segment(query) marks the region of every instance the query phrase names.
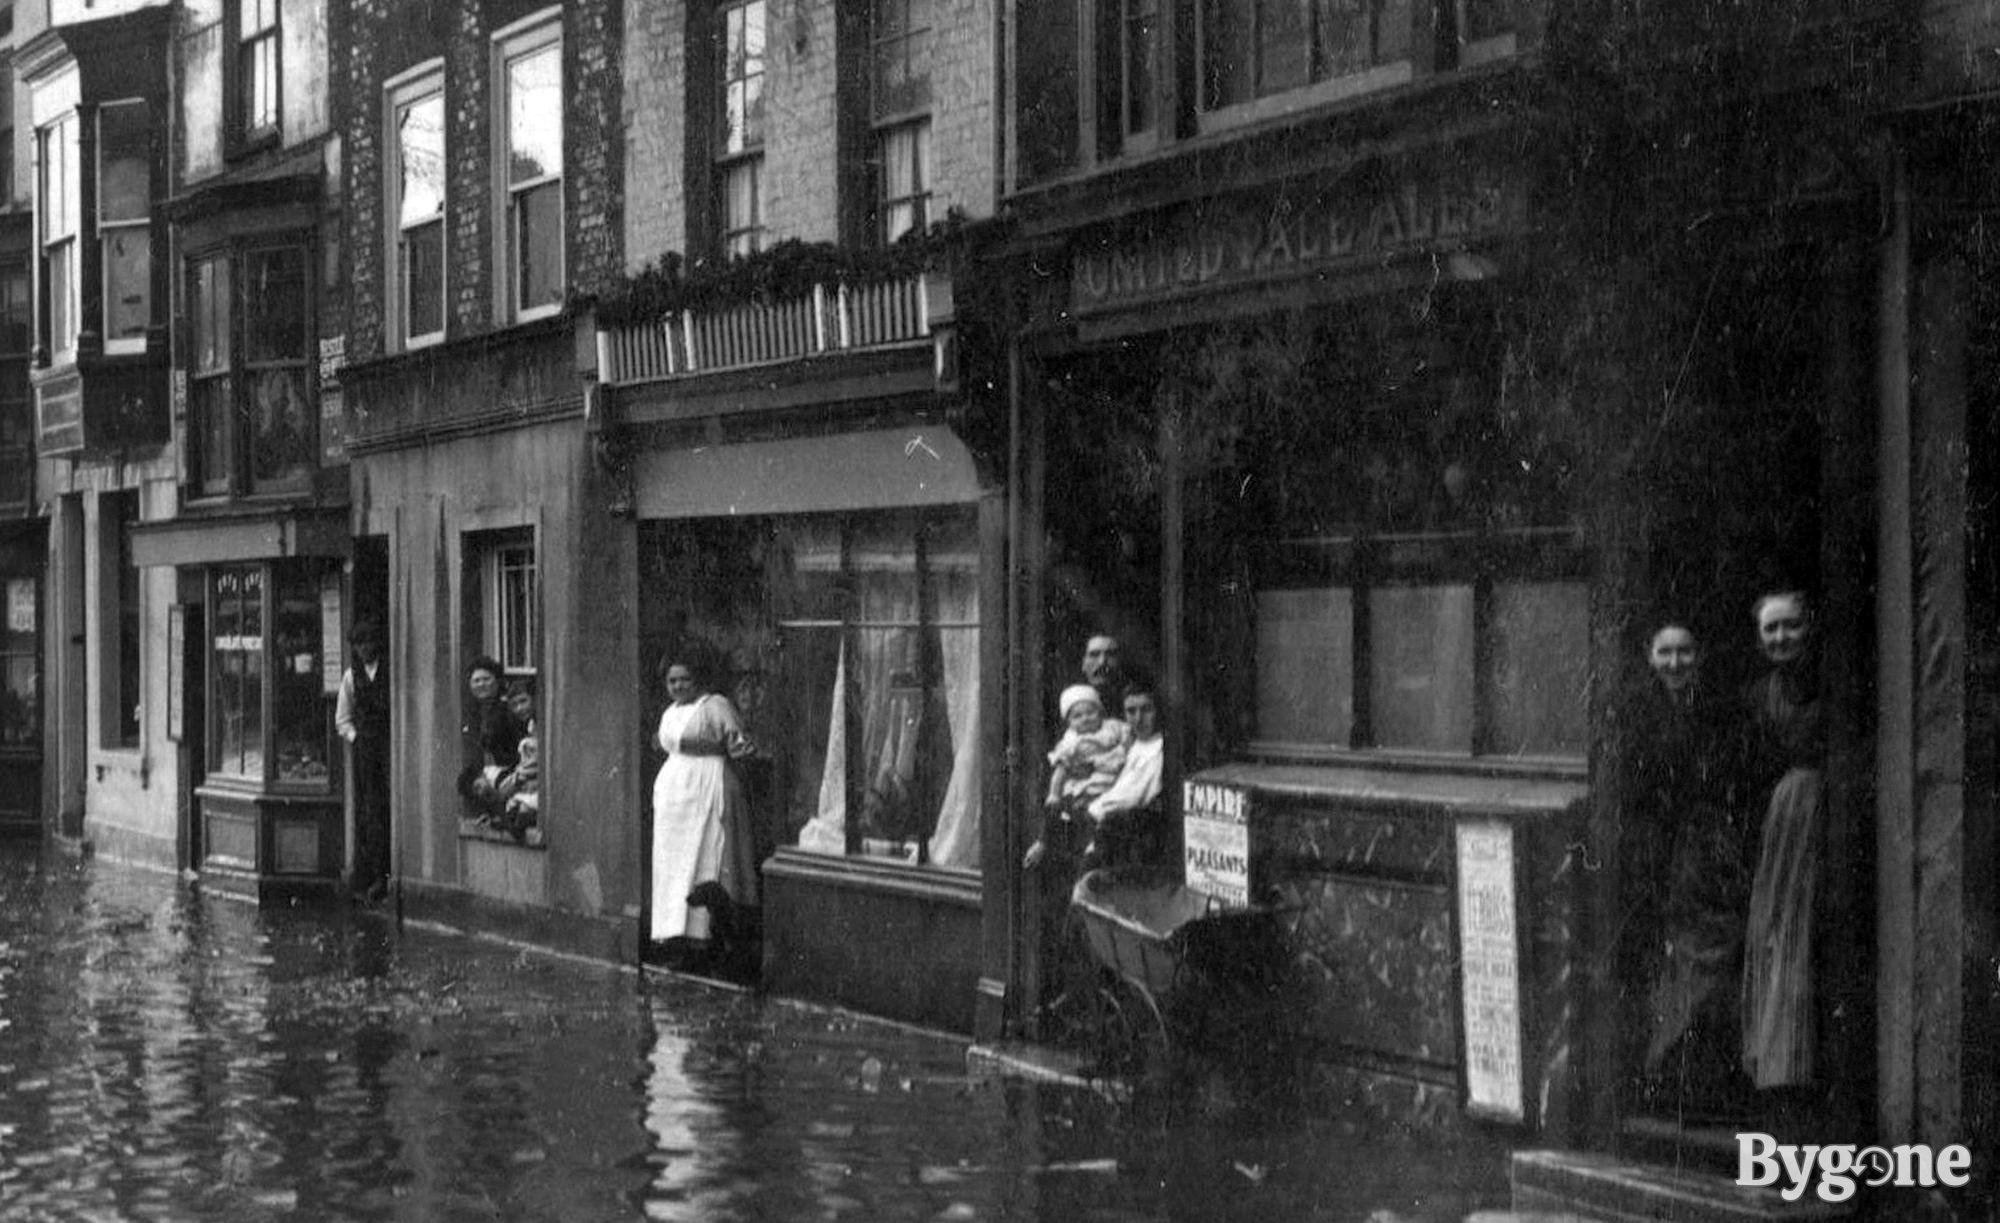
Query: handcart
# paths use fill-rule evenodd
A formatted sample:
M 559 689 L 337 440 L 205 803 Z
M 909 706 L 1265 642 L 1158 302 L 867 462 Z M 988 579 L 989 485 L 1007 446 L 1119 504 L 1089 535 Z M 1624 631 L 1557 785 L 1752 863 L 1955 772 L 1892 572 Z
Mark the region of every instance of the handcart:
M 1270 907 L 1230 908 L 1186 886 L 1176 871 L 1153 868 L 1112 868 L 1089 871 L 1077 881 L 1070 902 L 1093 960 L 1103 971 L 1093 1024 L 1101 1067 L 1116 1074 L 1135 1074 L 1154 1065 L 1169 1065 L 1191 1051 L 1225 1052 L 1263 1044 L 1261 1029 L 1272 1021 L 1272 1002 L 1281 994 L 1285 957 L 1277 919 L 1281 911 Z

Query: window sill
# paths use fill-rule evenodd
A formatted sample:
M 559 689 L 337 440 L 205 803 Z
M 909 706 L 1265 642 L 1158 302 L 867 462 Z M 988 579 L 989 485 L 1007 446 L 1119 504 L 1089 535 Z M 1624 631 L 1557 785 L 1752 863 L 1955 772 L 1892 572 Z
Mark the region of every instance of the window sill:
M 1505 756 L 1438 751 L 1382 749 L 1353 749 L 1297 743 L 1252 740 L 1244 753 L 1258 764 L 1392 772 L 1581 781 L 1587 777 L 1587 765 L 1583 756 L 1558 754 Z
M 1546 818 L 1565 816 L 1589 795 L 1581 771 L 1567 774 L 1495 773 L 1468 757 L 1455 768 L 1410 768 L 1403 759 L 1371 756 L 1337 764 L 1328 762 L 1302 763 L 1237 762 L 1214 766 L 1187 777 L 1186 782 L 1222 785 L 1285 800 L 1305 800 L 1361 808 L 1382 808 L 1448 818 L 1513 817 Z
M 481 841 L 519 849 L 542 851 L 546 849 L 543 829 L 538 825 L 525 830 L 522 839 L 517 839 L 512 835 L 470 817 L 460 817 L 458 831 L 460 840 Z
M 1331 103 L 1408 84 L 1415 78 L 1414 65 L 1407 59 L 1374 67 L 1288 91 L 1200 113 L 1197 117 L 1198 130 L 1204 135 L 1288 117 Z
M 956 867 L 920 866 L 889 858 L 863 855 L 845 856 L 822 854 L 792 846 L 781 847 L 761 867 L 767 882 L 786 880 L 838 889 L 897 893 L 977 909 L 981 903 L 981 878 L 979 870 Z

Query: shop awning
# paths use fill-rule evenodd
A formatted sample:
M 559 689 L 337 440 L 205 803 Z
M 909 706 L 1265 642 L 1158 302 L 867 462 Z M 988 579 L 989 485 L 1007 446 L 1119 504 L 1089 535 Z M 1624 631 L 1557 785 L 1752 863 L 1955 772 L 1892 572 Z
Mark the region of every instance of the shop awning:
M 634 497 L 640 518 L 678 518 L 824 512 L 961 504 L 977 499 L 981 491 L 972 455 L 962 441 L 944 425 L 928 425 L 825 436 L 648 451 L 637 458 Z
M 299 510 L 219 517 L 189 517 L 137 524 L 132 531 L 133 562 L 140 567 L 198 565 L 305 557 L 346 558 L 351 550 L 351 537 L 345 508 L 323 511 Z

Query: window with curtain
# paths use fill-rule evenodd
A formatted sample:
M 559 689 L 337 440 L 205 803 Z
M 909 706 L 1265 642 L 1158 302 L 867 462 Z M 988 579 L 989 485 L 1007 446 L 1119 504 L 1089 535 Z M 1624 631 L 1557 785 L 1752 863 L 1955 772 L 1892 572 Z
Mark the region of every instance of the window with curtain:
M 758 753 L 744 766 L 761 843 L 921 867 L 975 868 L 978 864 L 980 812 L 979 566 L 975 522 L 970 510 L 891 514 L 659 524 L 642 537 L 642 588 L 662 592 L 641 612 L 648 625 L 647 655 L 654 661 L 689 647 L 720 662 L 711 685 L 736 703 Z
M 443 74 L 440 66 L 389 89 L 389 113 L 394 140 L 392 173 L 387 176 L 391 193 L 390 214 L 395 220 L 391 262 L 391 308 L 397 322 L 391 334 L 396 345 L 422 344 L 442 339 L 445 329 L 445 155 Z
M 501 162 L 507 303 L 505 312 L 517 320 L 546 316 L 561 309 L 564 291 L 563 246 L 563 115 L 560 22 L 552 18 L 530 29 L 503 37 L 495 49 L 503 100 L 496 113 L 504 115 L 504 155 Z
M 716 188 L 719 194 L 722 248 L 728 256 L 752 254 L 762 246 L 763 212 L 761 164 L 765 132 L 765 101 L 766 6 L 763 0 L 721 5 L 717 10 L 715 132 Z
M 912 232 L 921 233 L 929 223 L 931 182 L 930 174 L 932 6 L 930 0 L 874 0 L 870 12 L 871 64 L 869 83 L 870 110 L 875 129 L 877 168 L 875 197 L 877 239 L 887 245 Z
M 80 321 L 77 244 L 81 226 L 78 174 L 78 123 L 73 112 L 37 130 L 39 165 L 37 219 L 40 232 L 42 272 L 47 304 L 44 337 L 54 363 L 73 362 Z
M 243 138 L 253 140 L 261 136 L 276 133 L 280 120 L 280 69 L 279 0 L 239 0 L 236 62 L 238 103 L 237 116 Z

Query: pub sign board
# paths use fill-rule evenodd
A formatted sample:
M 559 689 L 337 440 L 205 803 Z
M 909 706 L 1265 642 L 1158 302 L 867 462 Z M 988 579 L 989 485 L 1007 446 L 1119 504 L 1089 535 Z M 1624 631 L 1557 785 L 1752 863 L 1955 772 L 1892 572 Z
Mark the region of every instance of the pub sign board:
M 1227 906 L 1246 907 L 1250 904 L 1250 794 L 1241 788 L 1206 781 L 1186 780 L 1183 784 L 1184 881 L 1189 888 L 1212 897 Z

